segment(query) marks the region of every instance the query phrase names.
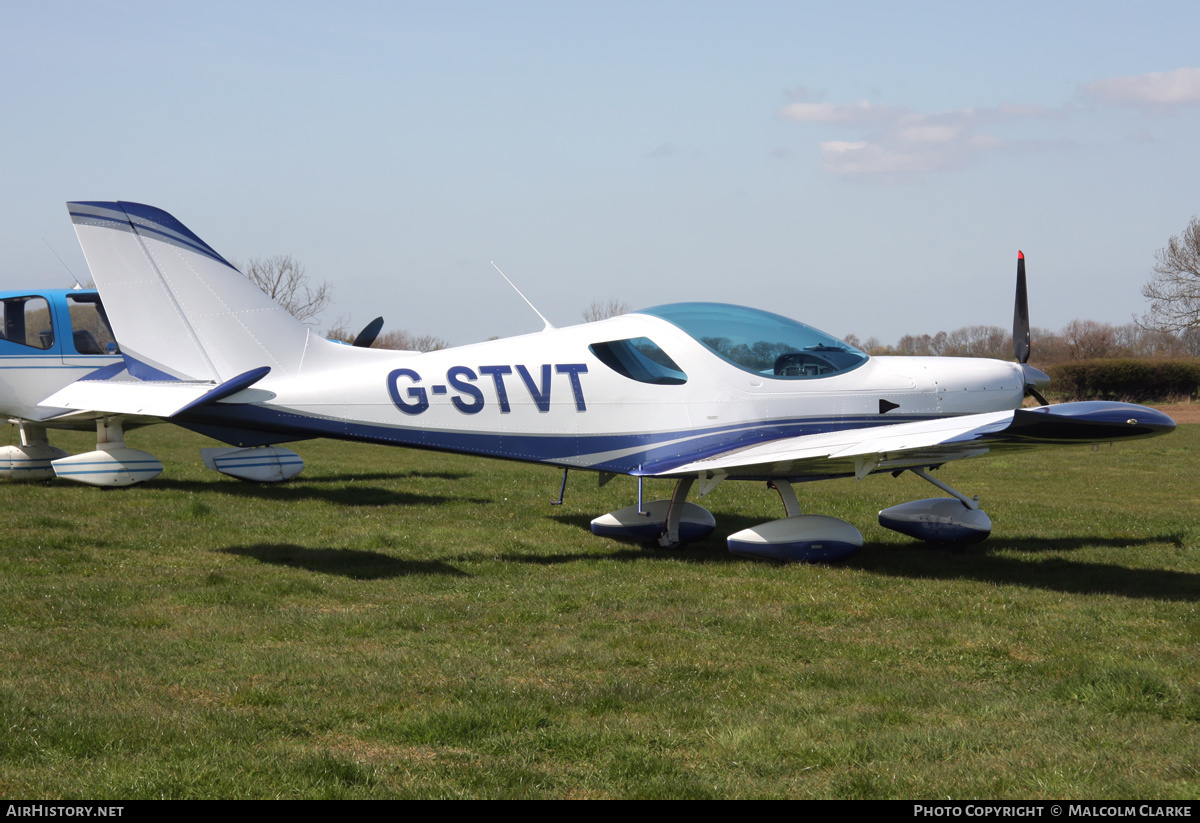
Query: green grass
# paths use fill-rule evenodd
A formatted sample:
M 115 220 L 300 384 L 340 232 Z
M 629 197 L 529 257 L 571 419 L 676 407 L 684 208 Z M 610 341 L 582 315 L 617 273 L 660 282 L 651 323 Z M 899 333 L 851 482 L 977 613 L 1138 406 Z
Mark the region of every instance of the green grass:
M 597 490 L 595 475 L 572 473 L 564 506 L 554 506 L 560 473 L 527 465 L 327 441 L 297 444 L 309 468 L 284 486 L 253 486 L 203 470 L 197 450 L 209 441 L 162 425 L 127 438 L 164 460 L 166 474 L 147 485 L 107 491 L 59 483 L 0 485 L 4 529 L 0 562 L 0 796 L 53 798 L 230 797 L 877 797 L 1200 798 L 1200 466 L 1200 425 L 1143 444 L 1036 451 L 946 466 L 938 476 L 982 501 L 996 526 L 989 542 L 960 552 L 925 547 L 877 526 L 878 509 L 938 492 L 910 475 L 798 486 L 805 510 L 842 517 L 860 526 L 868 545 L 847 564 L 786 566 L 735 558 L 724 549 L 725 534 L 782 515 L 777 496 L 758 483 L 725 483 L 702 501 L 719 520 L 715 538 L 683 551 L 648 549 L 596 538 L 586 529 L 592 516 L 633 503 L 637 487 L 625 477 Z M 91 436 L 56 434 L 53 442 L 76 453 L 94 448 Z M 649 482 L 651 496 L 668 496 L 670 483 Z

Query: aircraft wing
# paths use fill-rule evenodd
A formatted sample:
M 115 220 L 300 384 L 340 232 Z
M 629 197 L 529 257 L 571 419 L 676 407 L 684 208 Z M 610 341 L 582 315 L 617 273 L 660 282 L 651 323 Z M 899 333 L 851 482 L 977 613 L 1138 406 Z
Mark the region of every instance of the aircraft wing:
M 680 476 L 699 473 L 719 474 L 730 477 L 811 479 L 853 475 L 860 478 L 874 471 L 934 465 L 962 458 L 980 456 L 996 449 L 1028 448 L 1042 445 L 1104 442 L 1162 434 L 1174 428 L 1174 421 L 1162 412 L 1133 404 L 1092 401 L 861 428 L 793 437 L 722 453 L 662 472 L 660 476 Z

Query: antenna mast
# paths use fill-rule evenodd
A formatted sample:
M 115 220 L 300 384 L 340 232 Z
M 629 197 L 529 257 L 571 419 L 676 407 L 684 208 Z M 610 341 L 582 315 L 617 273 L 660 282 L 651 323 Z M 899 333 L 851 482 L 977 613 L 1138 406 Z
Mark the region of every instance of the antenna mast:
M 529 306 L 545 324 L 543 331 L 556 329 L 550 322 L 515 285 L 504 273 L 494 261 L 490 261 L 493 266 L 501 275 L 505 280 Z
M 84 287 L 57 253 L 53 249 L 44 237 L 43 241 L 55 257 L 71 277 L 75 284 L 75 289 L 83 289 Z

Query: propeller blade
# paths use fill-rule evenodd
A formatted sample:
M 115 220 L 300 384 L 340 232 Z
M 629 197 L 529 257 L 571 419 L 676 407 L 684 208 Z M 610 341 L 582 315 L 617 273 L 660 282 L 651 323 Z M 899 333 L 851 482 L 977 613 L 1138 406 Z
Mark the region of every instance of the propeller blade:
M 352 346 L 359 347 L 369 348 L 376 339 L 383 326 L 384 320 L 382 316 L 376 318 L 366 325 L 353 341 Z
M 1029 313 L 1026 281 L 1025 262 L 1023 252 L 1018 251 L 1016 294 L 1013 327 L 1013 335 L 1014 355 L 1017 361 L 1022 364 L 1027 363 L 1031 353 Z
M 1025 261 L 1023 252 L 1018 250 L 1017 275 L 1013 328 L 1014 357 L 1021 365 L 1023 375 L 1025 396 L 1033 396 L 1042 407 L 1049 404 L 1042 392 L 1049 387 L 1050 379 L 1044 372 L 1027 364 L 1031 353 L 1031 342 Z

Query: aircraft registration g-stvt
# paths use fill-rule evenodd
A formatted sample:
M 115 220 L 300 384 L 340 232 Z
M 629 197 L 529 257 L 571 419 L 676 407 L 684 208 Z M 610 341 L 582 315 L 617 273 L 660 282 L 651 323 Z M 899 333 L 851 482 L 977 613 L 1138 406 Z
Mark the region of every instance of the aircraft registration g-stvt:
M 596 534 L 673 546 L 705 538 L 716 527 L 711 513 L 685 498 L 696 483 L 702 497 L 726 479 L 767 481 L 781 496 L 786 517 L 728 536 L 732 552 L 781 560 L 829 560 L 849 555 L 863 544 L 860 532 L 844 520 L 802 512 L 793 489 L 795 482 L 910 471 L 952 495 L 898 505 L 879 513 L 882 525 L 928 541 L 969 542 L 987 537 L 992 524 L 977 502 L 928 474 L 946 462 L 1010 448 L 1146 437 L 1170 432 L 1175 423 L 1159 411 L 1127 403 L 1090 402 L 1043 405 L 1046 375 L 1028 365 L 1029 329 L 1023 258 L 1019 262 L 1014 336 L 1018 363 L 970 358 L 870 356 L 807 325 L 762 310 L 707 303 L 665 305 L 595 322 L 427 353 L 356 348 L 325 340 L 289 315 L 189 229 L 161 209 L 127 202 L 71 202 L 68 209 L 120 347 L 120 359 L 54 392 L 39 403 L 64 417 L 86 415 L 101 422 L 168 420 L 246 450 L 312 437 L 328 437 L 475 454 L 599 472 L 601 482 L 615 475 L 678 479 L 671 499 L 655 501 L 637 503 L 593 520 Z M 1041 408 L 1020 409 L 1027 394 L 1043 401 Z

